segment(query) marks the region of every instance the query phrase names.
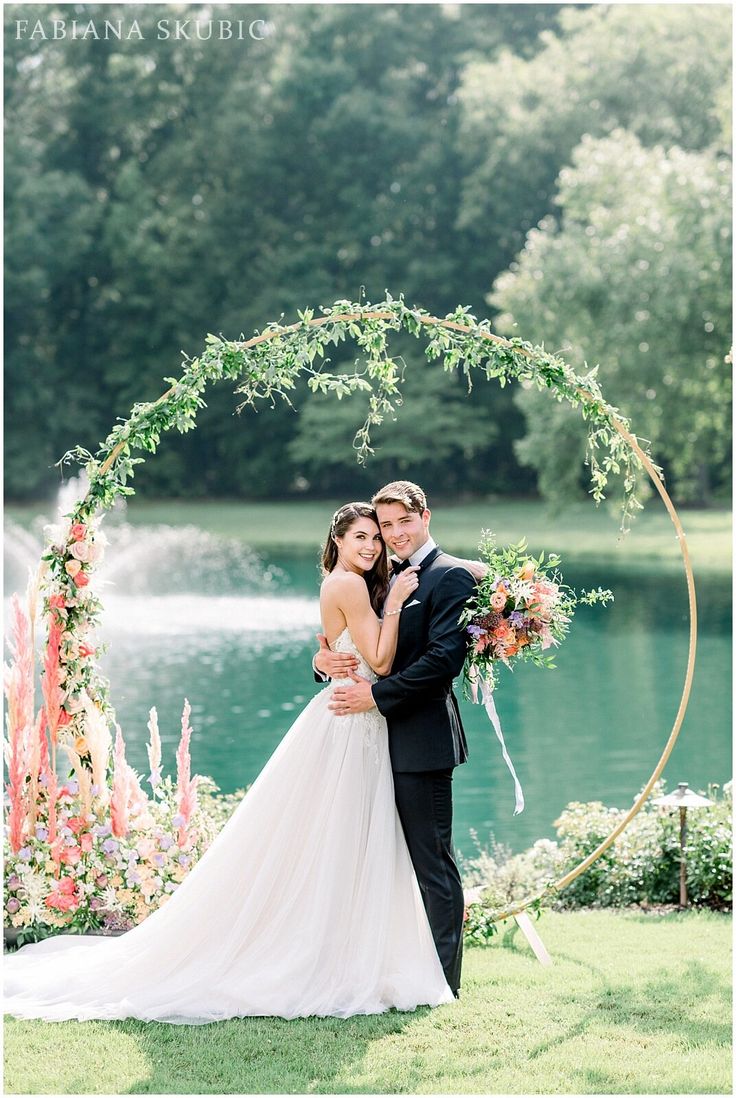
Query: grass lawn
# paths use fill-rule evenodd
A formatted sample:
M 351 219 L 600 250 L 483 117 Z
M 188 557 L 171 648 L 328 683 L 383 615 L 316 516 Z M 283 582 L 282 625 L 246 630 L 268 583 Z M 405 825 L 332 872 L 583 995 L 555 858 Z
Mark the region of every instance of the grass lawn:
M 652 498 L 634 521 L 629 535 L 620 537 L 618 512 L 583 501 L 553 516 L 545 504 L 533 501 L 494 500 L 455 505 L 446 503 L 435 507 L 431 529 L 437 541 L 450 552 L 474 554 L 482 528 L 492 528 L 501 544 L 519 540 L 525 535 L 532 551 L 558 551 L 565 562 L 579 564 L 591 559 L 598 565 L 616 565 L 642 571 L 654 569 L 682 570 L 681 556 L 674 528 L 660 500 Z M 213 533 L 242 539 L 255 548 L 289 547 L 315 549 L 323 542 L 333 511 L 342 501 L 297 501 L 284 503 L 225 501 L 150 501 L 134 498 L 128 503 L 127 518 L 133 523 L 194 524 Z M 681 516 L 696 573 L 727 574 L 731 564 L 731 512 L 726 509 L 682 511 Z M 24 524 L 43 509 L 32 505 L 22 506 L 7 506 L 6 516 Z
M 240 1093 L 362 1093 L 609 1094 L 613 1093 L 720 1094 L 731 1093 L 731 918 L 711 912 L 676 913 L 660 916 L 611 911 L 545 912 L 537 927 L 554 960 L 550 969 L 540 967 L 519 931 L 510 928 L 488 947 L 467 949 L 461 1001 L 439 1009 L 347 1019 L 244 1019 L 198 1027 L 130 1022 L 45 1023 L 5 1020 L 5 1093 Z

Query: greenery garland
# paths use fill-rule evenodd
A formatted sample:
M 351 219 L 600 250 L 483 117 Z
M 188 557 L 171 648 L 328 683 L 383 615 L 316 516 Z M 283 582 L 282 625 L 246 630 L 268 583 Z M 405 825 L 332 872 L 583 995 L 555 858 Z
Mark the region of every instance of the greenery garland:
M 354 439 L 359 464 L 371 454 L 370 433 L 401 401 L 400 387 L 403 364 L 388 354 L 388 334 L 402 329 L 418 338 L 427 329 L 431 334 L 424 351 L 429 360 L 441 358 L 444 371 L 462 370 L 470 392 L 475 374 L 497 379 L 501 387 L 514 380 L 550 390 L 555 398 L 579 408 L 589 425 L 586 459 L 591 475 L 591 493 L 596 503 L 602 501 L 610 473 L 623 475 L 622 531 L 627 531 L 632 514 L 642 506 L 636 495 L 640 460 L 614 424 L 629 429 L 627 420 L 604 399 L 597 378 L 597 367 L 580 376 L 560 357 L 517 337 L 506 339 L 493 334 L 489 320 L 478 321 L 468 308 L 459 306 L 444 318 L 433 317 L 423 309 L 411 308 L 387 294 L 386 300 L 375 305 L 340 300 L 320 310 L 324 315 L 315 319 L 313 310 L 298 311 L 299 321 L 289 326 L 272 323 L 247 341 L 233 341 L 209 333 L 204 351 L 195 359 L 187 358 L 181 378 L 164 378 L 172 387 L 154 402 L 135 403 L 128 418 L 115 426 L 94 456 L 79 446 L 65 453 L 58 465 L 77 461 L 85 466 L 90 487 L 72 515 L 73 521 L 84 521 L 99 509 L 110 509 L 116 497 L 135 494 L 128 482 L 144 458 L 130 456 L 135 449 L 155 453 L 162 433 L 174 428 L 182 434 L 194 428 L 197 411 L 206 404 L 201 395 L 210 382 L 227 379 L 240 381 L 235 391 L 244 398 L 236 410 L 278 397 L 288 401 L 300 375 L 307 375 L 310 390 L 334 394 L 338 399 L 361 390 L 369 393 L 369 413 Z M 337 346 L 351 336 L 365 355 L 364 367 L 351 373 L 328 372 L 326 352 L 330 345 Z

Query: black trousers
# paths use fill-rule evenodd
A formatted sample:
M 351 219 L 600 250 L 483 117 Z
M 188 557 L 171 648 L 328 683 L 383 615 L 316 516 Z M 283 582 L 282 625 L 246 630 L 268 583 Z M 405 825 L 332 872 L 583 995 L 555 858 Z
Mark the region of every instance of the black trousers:
M 440 961 L 450 988 L 457 995 L 460 984 L 464 913 L 464 898 L 460 874 L 454 859 L 452 840 L 452 768 L 444 770 L 420 772 L 395 772 L 393 776 L 397 808 L 415 870 Z

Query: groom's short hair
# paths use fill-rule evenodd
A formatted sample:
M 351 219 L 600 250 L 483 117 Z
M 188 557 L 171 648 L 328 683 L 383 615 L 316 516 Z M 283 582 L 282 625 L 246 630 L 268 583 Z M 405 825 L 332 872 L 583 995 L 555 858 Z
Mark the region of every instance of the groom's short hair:
M 421 513 L 428 508 L 425 492 L 416 484 L 405 480 L 397 480 L 386 485 L 373 495 L 371 502 L 374 507 L 380 504 L 402 503 L 407 511 Z

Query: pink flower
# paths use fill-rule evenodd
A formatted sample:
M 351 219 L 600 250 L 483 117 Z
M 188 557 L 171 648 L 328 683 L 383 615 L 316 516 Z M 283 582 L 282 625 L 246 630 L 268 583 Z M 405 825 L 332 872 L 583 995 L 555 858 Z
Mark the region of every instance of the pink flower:
M 70 537 L 76 541 L 83 540 L 86 535 L 86 526 L 82 523 L 77 523 L 71 526 Z
M 77 541 L 70 547 L 70 555 L 77 560 L 81 562 L 87 562 L 89 558 L 89 548 L 86 542 L 82 541 Z
M 78 846 L 67 847 L 62 850 L 60 857 L 61 862 L 71 866 L 77 864 L 81 858 L 81 852 Z
M 62 609 L 66 606 L 65 596 L 62 594 L 52 595 L 49 599 L 49 604 L 50 608 Z
M 77 559 L 70 559 L 65 564 L 65 570 L 70 577 L 74 578 L 80 573 L 82 565 Z
M 45 900 L 46 906 L 57 908 L 58 910 L 65 911 L 71 910 L 78 906 L 78 899 L 76 895 L 64 895 L 58 892 L 52 892 Z
M 79 655 L 83 657 L 91 656 L 95 654 L 96 649 L 84 643 L 79 645 Z
M 84 587 L 88 585 L 90 581 L 88 575 L 81 571 L 74 577 L 75 584 L 79 587 Z
M 498 591 L 491 596 L 491 606 L 496 610 L 502 610 L 506 605 L 507 600 L 506 595 Z
M 89 831 L 80 836 L 80 845 L 83 852 L 90 852 L 93 847 L 93 836 Z

